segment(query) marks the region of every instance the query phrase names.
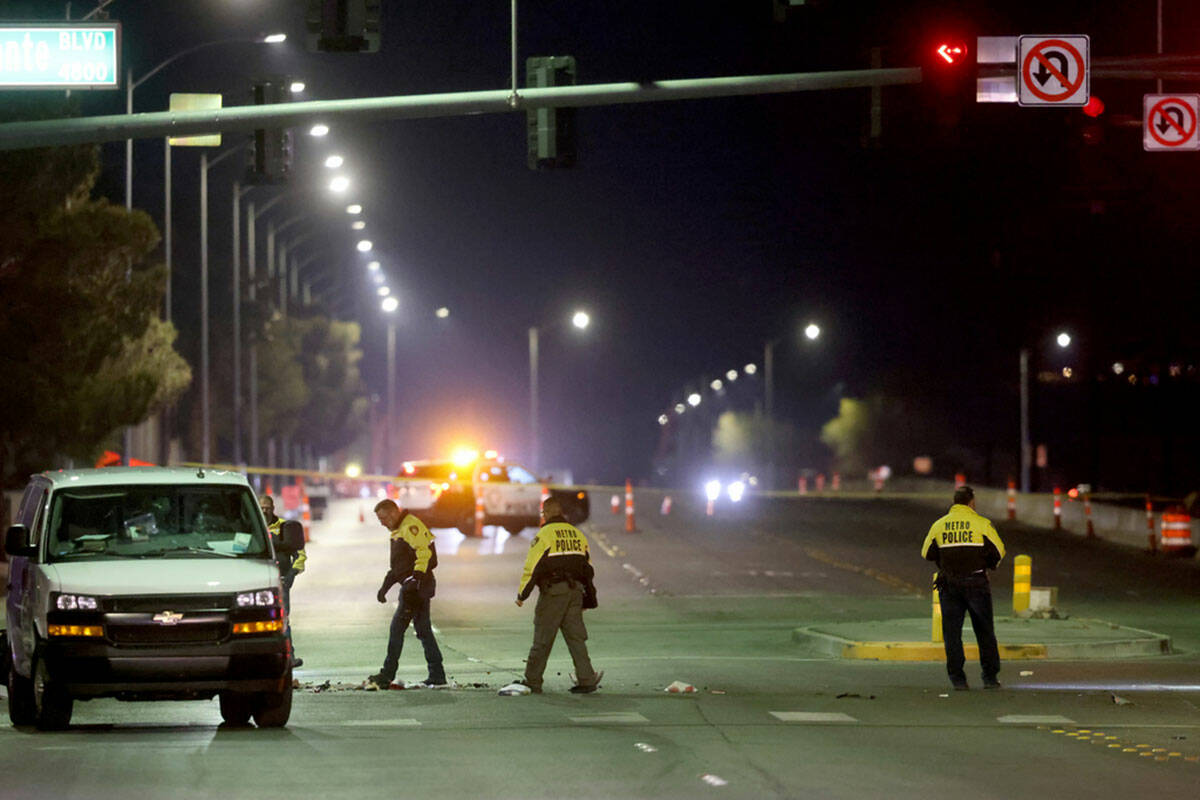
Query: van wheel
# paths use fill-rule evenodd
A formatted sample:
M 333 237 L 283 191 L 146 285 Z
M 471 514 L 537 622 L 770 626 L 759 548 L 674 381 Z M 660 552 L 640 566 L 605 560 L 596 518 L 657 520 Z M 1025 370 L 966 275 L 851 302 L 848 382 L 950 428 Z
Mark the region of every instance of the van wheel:
M 35 708 L 36 725 L 41 730 L 65 730 L 69 725 L 73 710 L 73 699 L 62 686 L 51 680 L 44 659 L 38 656 L 34 662 L 33 693 Z
M 256 723 L 260 728 L 272 728 L 285 726 L 289 719 L 292 705 L 293 689 L 293 682 L 291 670 L 285 675 L 285 684 L 282 692 L 264 692 L 256 696 L 254 704 L 253 716 Z
M 476 537 L 474 522 L 474 518 L 472 517 L 456 525 L 458 529 L 464 536 L 471 537 Z
M 524 529 L 524 526 L 513 525 L 504 526 L 506 531 L 513 536 L 519 536 Z
M 241 727 L 248 726 L 252 710 L 253 694 L 226 692 L 219 692 L 219 705 L 222 718 L 228 725 Z
M 9 668 L 7 685 L 8 689 L 8 709 L 11 723 L 16 726 L 25 726 L 34 724 L 36 720 L 36 707 L 33 692 L 33 683 L 30 679 L 20 675 L 11 661 L 11 653 L 4 655 L 9 662 Z

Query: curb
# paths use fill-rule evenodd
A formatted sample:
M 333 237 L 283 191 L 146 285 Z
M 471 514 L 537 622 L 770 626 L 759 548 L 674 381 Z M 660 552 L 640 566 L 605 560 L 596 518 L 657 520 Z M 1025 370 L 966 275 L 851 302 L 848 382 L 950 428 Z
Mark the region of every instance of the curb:
M 1098 620 L 1085 620 L 1104 625 L 1122 634 L 1121 638 L 1090 641 L 1033 643 L 999 643 L 999 649 L 1002 660 L 1042 660 L 1109 659 L 1170 654 L 1172 645 L 1168 636 L 1138 629 L 1124 627 Z M 814 627 L 801 627 L 793 630 L 792 641 L 814 645 L 822 653 L 836 658 L 885 661 L 940 662 L 945 660 L 944 646 L 941 642 L 921 641 L 861 641 L 845 638 Z M 969 660 L 978 658 L 978 645 L 964 640 L 964 655 Z M 928 620 L 920 620 L 927 627 Z

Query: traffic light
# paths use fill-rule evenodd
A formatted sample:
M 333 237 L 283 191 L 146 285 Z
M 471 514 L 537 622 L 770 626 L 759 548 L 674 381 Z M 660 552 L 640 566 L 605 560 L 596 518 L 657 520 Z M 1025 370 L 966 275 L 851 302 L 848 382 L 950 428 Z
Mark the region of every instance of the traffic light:
M 527 123 L 528 165 L 530 169 L 538 170 L 573 167 L 576 159 L 576 145 L 575 108 L 544 107 L 527 111 Z M 571 56 L 553 57 L 529 57 L 526 62 L 526 88 L 543 88 L 576 85 L 576 60 Z
M 306 19 L 307 34 L 306 39 L 307 49 L 314 52 L 378 52 L 381 43 L 380 24 L 382 0 L 308 0 Z
M 975 40 L 964 35 L 953 34 L 930 37 L 925 46 L 923 62 L 923 81 L 929 87 L 936 121 L 943 126 L 956 126 L 960 124 L 964 111 L 976 103 L 977 58 L 972 46 Z
M 292 142 L 290 132 L 282 128 L 268 128 L 254 130 L 246 178 L 247 182 L 259 184 L 283 182 L 287 180 L 292 158 Z M 283 76 L 277 76 L 255 83 L 252 88 L 253 104 L 262 105 L 290 101 L 290 79 Z

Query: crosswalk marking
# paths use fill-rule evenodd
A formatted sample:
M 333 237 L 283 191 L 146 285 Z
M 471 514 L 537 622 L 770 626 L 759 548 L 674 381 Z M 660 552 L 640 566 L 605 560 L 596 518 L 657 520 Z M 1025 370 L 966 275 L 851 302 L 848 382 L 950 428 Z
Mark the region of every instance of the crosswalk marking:
M 996 718 L 1000 723 L 1020 724 L 1075 724 L 1073 720 L 1064 716 L 1058 715 L 1005 715 Z
M 770 711 L 771 715 L 782 721 L 789 722 L 859 722 L 856 718 L 841 712 L 813 712 L 791 711 Z
M 650 721 L 640 714 L 633 712 L 610 712 L 568 717 L 573 722 L 579 724 L 631 724 L 646 723 Z

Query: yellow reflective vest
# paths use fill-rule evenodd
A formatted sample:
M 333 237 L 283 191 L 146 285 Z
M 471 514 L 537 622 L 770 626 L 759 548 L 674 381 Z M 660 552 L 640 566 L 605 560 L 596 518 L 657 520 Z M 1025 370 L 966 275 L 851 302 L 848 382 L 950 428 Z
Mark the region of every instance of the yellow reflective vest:
M 534 586 L 561 580 L 572 580 L 588 584 L 595 573 L 591 565 L 587 538 L 581 531 L 561 518 L 554 518 L 541 527 L 531 544 L 518 589 L 518 598 L 523 600 L 529 597 Z
M 923 557 L 938 564 L 940 573 L 948 577 L 963 577 L 995 568 L 1005 555 L 1004 545 L 991 521 L 976 512 L 967 505 L 955 504 L 950 509 L 949 513 L 934 522 L 926 536 L 921 551 Z

